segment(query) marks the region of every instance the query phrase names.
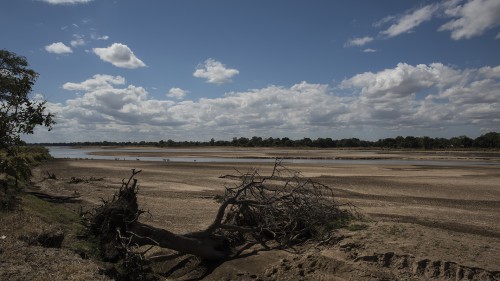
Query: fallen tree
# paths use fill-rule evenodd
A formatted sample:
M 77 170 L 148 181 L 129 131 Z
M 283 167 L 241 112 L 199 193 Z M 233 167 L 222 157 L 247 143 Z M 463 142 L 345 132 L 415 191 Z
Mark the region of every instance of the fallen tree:
M 310 240 L 321 240 L 327 238 L 333 228 L 345 223 L 354 216 L 352 209 L 335 201 L 331 188 L 303 176 L 299 173 L 283 166 L 280 161 L 276 161 L 270 176 L 261 176 L 257 170 L 242 174 L 221 176 L 234 182 L 231 186 L 226 186 L 225 193 L 216 198 L 221 204 L 213 221 L 204 231 L 182 234 L 176 234 L 164 229 L 157 228 L 140 222 L 139 218 L 143 211 L 139 209 L 137 198 L 138 186 L 135 177 L 140 171 L 132 170 L 132 174 L 128 180 L 124 180 L 120 189 L 114 197 L 95 210 L 89 220 L 89 228 L 92 234 L 99 237 L 101 253 L 104 258 L 111 261 L 118 260 L 128 255 L 134 247 L 148 245 L 171 249 L 181 253 L 195 255 L 208 260 L 220 260 L 230 257 L 234 246 L 247 242 L 259 242 L 276 241 L 280 247 L 286 248 Z

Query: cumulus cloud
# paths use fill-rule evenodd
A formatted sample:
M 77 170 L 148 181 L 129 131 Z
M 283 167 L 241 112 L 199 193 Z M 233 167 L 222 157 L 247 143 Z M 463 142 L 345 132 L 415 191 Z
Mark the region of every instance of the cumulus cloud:
M 422 129 L 441 130 L 466 126 L 475 126 L 481 128 L 500 128 L 500 66 L 487 66 L 479 68 L 460 69 L 439 63 L 413 65 L 399 62 L 395 67 L 373 72 L 360 73 L 344 80 L 337 85 L 317 84 L 302 82 L 287 87 L 274 85 L 246 91 L 226 93 L 217 98 L 201 98 L 197 100 L 168 100 L 183 95 L 184 89 L 172 88 L 164 99 L 152 98 L 143 87 L 128 84 L 123 77 L 99 74 L 81 82 L 69 82 L 62 85 L 65 90 L 79 91 L 79 95 L 62 103 L 47 103 L 48 110 L 56 114 L 58 123 L 49 135 L 38 131 L 36 137 L 56 138 L 67 141 L 145 139 L 158 140 L 167 138 L 207 140 L 207 136 L 228 139 L 234 136 L 268 135 L 300 138 L 304 136 L 324 136 L 324 132 L 332 132 L 336 130 L 366 128 L 378 131 L 418 130 Z
M 500 25 L 500 1 L 496 0 L 472 0 L 462 5 L 447 7 L 445 14 L 453 18 L 455 18 L 442 25 L 439 29 L 441 32 L 446 30 L 451 31 L 451 36 L 454 40 L 467 39 L 483 34 L 486 30 Z
M 385 30 L 381 32 L 381 35 L 388 37 L 394 37 L 406 33 L 413 31 L 414 28 L 418 26 L 424 22 L 431 20 L 434 14 L 438 9 L 438 5 L 431 4 L 415 10 L 409 12 L 399 17 L 391 19 L 397 21 Z
M 183 99 L 184 99 L 188 92 L 189 91 L 184 90 L 180 88 L 174 88 L 176 87 L 172 88 L 171 88 L 167 94 L 167 97 L 173 98 L 178 100 Z
M 92 139 L 103 136 L 107 139 L 126 138 L 124 134 L 142 133 L 160 140 L 165 135 L 174 136 L 181 133 L 186 138 L 190 133 L 197 134 L 193 138 L 199 138 L 204 135 L 227 134 L 245 135 L 249 132 L 262 132 L 272 130 L 289 130 L 301 132 L 313 127 L 335 126 L 337 117 L 348 111 L 343 100 L 347 98 L 333 96 L 328 91 L 328 85 L 312 84 L 304 82 L 288 87 L 273 86 L 242 92 L 229 93 L 219 98 L 202 98 L 196 101 L 192 100 L 174 101 L 166 99 L 157 99 L 150 97 L 146 90 L 140 86 L 128 85 L 121 76 L 97 75 L 82 82 L 71 82 L 64 84 L 63 89 L 85 92 L 76 97 L 59 104 L 47 103 L 48 109 L 57 115 L 58 123 L 51 135 L 61 135 L 61 139 L 67 140 L 76 136 L 80 139 Z M 170 92 L 175 93 L 181 92 L 174 87 Z
M 72 49 L 68 46 L 61 42 L 56 42 L 58 43 L 53 43 L 49 45 L 45 46 L 45 50 L 50 53 L 61 54 L 65 54 L 72 53 Z
M 63 89 L 74 91 L 84 91 L 84 94 L 74 99 L 67 100 L 65 106 L 60 105 L 61 117 L 85 125 L 90 122 L 95 123 L 110 123 L 105 126 L 117 126 L 131 123 L 136 124 L 141 122 L 141 116 L 150 115 L 159 109 L 155 107 L 149 107 L 154 104 L 148 98 L 148 93 L 143 87 L 139 87 L 132 85 L 125 86 L 125 79 L 119 76 L 101 75 L 94 75 L 93 78 L 87 80 L 80 83 L 74 83 L 68 82 L 63 85 Z
M 94 0 L 40 0 L 47 3 L 56 5 L 61 4 L 79 4 L 91 2 Z
M 99 89 L 110 89 L 117 85 L 122 85 L 126 82 L 124 78 L 120 76 L 113 76 L 109 75 L 96 74 L 92 78 L 79 83 L 68 82 L 63 85 L 63 89 L 73 91 L 91 91 Z
M 362 46 L 368 43 L 373 41 L 374 40 L 372 37 L 366 36 L 364 37 L 355 38 L 351 39 L 344 44 L 344 47 L 358 46 Z
M 134 69 L 140 67 L 144 67 L 146 66 L 141 60 L 136 57 L 130 48 L 126 45 L 119 43 L 114 43 L 110 46 L 105 48 L 93 48 L 93 52 L 100 57 L 100 59 L 104 61 L 109 62 L 118 67 L 123 68 Z
M 415 66 L 409 65 L 405 63 L 399 63 L 394 69 L 387 69 L 376 73 L 368 72 L 356 75 L 343 81 L 340 86 L 344 89 L 349 88 L 359 89 L 362 96 L 373 98 L 398 98 L 415 94 L 426 88 L 430 88 L 438 84 L 439 78 L 440 70 L 447 67 L 441 64 L 434 64 L 428 65 L 422 64 Z
M 397 128 L 405 127 L 410 128 L 426 128 L 437 129 L 445 127 L 475 124 L 487 127 L 500 127 L 499 113 L 500 107 L 498 88 L 500 87 L 500 67 L 485 67 L 477 69 L 469 69 L 459 70 L 439 63 L 415 65 L 416 66 L 400 63 L 395 68 L 383 70 L 375 73 L 371 72 L 362 73 L 345 80 L 340 84 L 340 89 L 351 90 L 359 94 L 359 98 L 354 101 L 351 107 L 355 115 L 350 119 L 355 123 L 363 120 L 364 124 L 377 124 L 384 127 Z
M 207 83 L 219 84 L 223 84 L 232 82 L 231 78 L 240 72 L 236 69 L 225 68 L 227 67 L 220 62 L 213 59 L 209 58 L 202 64 L 198 65 L 193 75 L 194 77 L 207 79 L 206 80 Z

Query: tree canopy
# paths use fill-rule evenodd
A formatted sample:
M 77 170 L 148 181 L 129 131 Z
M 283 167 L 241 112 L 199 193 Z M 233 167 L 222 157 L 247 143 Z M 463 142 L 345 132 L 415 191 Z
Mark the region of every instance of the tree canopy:
M 54 115 L 50 113 L 46 113 L 46 101 L 31 98 L 30 95 L 33 85 L 38 77 L 38 73 L 30 69 L 26 58 L 5 50 L 0 50 L 0 149 L 4 149 L 19 145 L 22 142 L 20 136 L 23 134 L 32 134 L 37 126 L 45 126 L 50 130 L 53 124 L 55 124 Z
M 324 138 L 311 139 L 306 137 L 302 139 L 292 140 L 287 137 L 279 138 L 265 138 L 254 136 L 252 138 L 242 137 L 234 137 L 232 141 L 211 139 L 210 141 L 174 141 L 170 139 L 166 141 L 162 140 L 158 142 L 154 141 L 128 141 L 124 142 L 102 141 L 93 141 L 62 143 L 41 143 L 41 145 L 76 146 L 147 146 L 170 147 L 191 147 L 212 146 L 225 147 L 223 146 L 246 147 L 294 147 L 305 148 L 309 147 L 318 148 L 377 148 L 400 149 L 423 149 L 427 150 L 436 149 L 467 149 L 471 148 L 480 149 L 500 149 L 500 133 L 494 132 L 490 132 L 473 139 L 464 135 L 448 139 L 446 138 L 434 138 L 426 136 L 420 137 L 411 136 L 380 139 L 376 141 L 361 140 L 357 138 L 340 139 Z

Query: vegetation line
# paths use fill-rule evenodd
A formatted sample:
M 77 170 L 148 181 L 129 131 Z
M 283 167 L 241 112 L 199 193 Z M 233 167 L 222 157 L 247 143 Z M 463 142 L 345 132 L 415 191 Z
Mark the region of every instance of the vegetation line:
M 145 146 L 168 147 L 197 147 L 206 146 L 225 147 L 229 146 L 236 147 L 302 147 L 325 148 L 352 148 L 356 147 L 367 148 L 413 149 L 467 149 L 471 148 L 488 149 L 500 149 L 500 133 L 494 132 L 489 132 L 474 139 L 464 136 L 453 137 L 449 139 L 444 138 L 418 137 L 411 136 L 380 139 L 377 141 L 369 141 L 352 138 L 335 140 L 331 138 L 318 138 L 314 140 L 306 137 L 298 140 L 293 140 L 286 137 L 282 138 L 264 138 L 255 136 L 251 138 L 241 137 L 240 138 L 234 137 L 231 141 L 225 140 L 216 140 L 212 138 L 210 141 L 174 141 L 170 139 L 166 141 L 162 140 L 158 141 L 121 142 L 99 141 L 89 142 L 39 143 L 33 145 L 38 145 L 49 146 L 53 145 L 62 146 Z

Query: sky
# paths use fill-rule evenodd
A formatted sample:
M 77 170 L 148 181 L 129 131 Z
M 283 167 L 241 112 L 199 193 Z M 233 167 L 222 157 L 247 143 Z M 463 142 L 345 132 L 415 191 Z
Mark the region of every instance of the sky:
M 40 74 L 32 93 L 32 98 L 47 100 L 47 110 L 55 114 L 57 123 L 50 132 L 43 128 L 23 138 L 29 142 L 201 140 L 230 140 L 234 137 L 288 137 L 294 139 L 328 137 L 335 139 L 356 138 L 368 140 L 400 136 L 451 137 L 465 135 L 473 138 L 490 131 L 500 131 L 500 0 L 399 1 L 389 0 L 199 0 L 3 0 L 0 10 L 0 48 L 26 57 L 31 67 Z

